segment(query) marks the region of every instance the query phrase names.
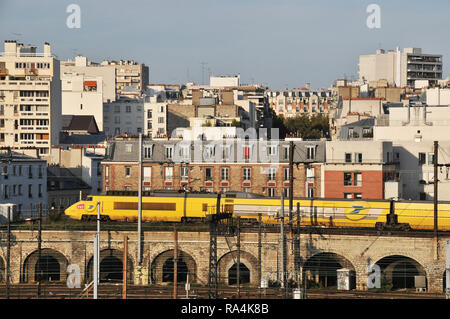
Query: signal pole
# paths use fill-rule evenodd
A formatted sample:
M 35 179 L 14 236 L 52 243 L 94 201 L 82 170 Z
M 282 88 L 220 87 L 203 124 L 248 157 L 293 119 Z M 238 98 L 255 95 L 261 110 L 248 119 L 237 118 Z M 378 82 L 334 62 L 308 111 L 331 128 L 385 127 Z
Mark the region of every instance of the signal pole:
M 7 232 L 7 246 L 6 265 L 6 299 L 10 299 L 10 242 L 11 232 L 10 225 L 11 211 L 11 207 L 8 207 L 8 211 Z
M 435 250 L 436 248 L 435 255 L 435 259 L 439 259 L 438 252 L 439 249 L 438 244 L 438 145 L 438 141 L 434 141 L 434 186 L 434 230 Z
M 41 203 L 38 203 L 38 262 L 41 263 L 41 245 L 42 239 L 41 235 L 42 231 L 42 208 Z M 40 298 L 41 292 L 41 286 L 42 268 L 42 264 L 40 264 L 40 267 L 38 277 L 38 287 L 37 292 L 38 298 Z
M 138 154 L 139 158 L 139 166 L 138 179 L 139 177 L 138 186 L 138 253 L 138 264 L 141 265 L 142 263 L 142 208 L 142 133 L 140 133 L 139 136 L 139 150 Z

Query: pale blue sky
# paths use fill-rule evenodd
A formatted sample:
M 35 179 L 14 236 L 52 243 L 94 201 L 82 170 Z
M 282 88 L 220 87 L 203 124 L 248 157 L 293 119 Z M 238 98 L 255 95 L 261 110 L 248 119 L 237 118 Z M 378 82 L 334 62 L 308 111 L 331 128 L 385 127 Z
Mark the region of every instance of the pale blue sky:
M 376 52 L 378 48 L 393 49 L 397 46 L 403 47 L 421 47 L 424 53 L 442 54 L 444 62 L 444 77 L 449 76 L 450 44 L 448 36 L 450 32 L 450 0 L 425 1 L 409 0 L 182 0 L 121 1 L 117 0 L 41 0 L 37 1 L 13 0 L 0 0 L 0 40 L 17 39 L 25 44 L 35 44 L 41 51 L 44 41 L 50 42 L 53 52 L 62 60 L 74 57 L 74 52 L 85 55 L 91 60 L 99 62 L 103 59 L 132 59 L 150 66 L 150 83 L 183 83 L 189 81 L 202 82 L 202 61 L 212 74 L 241 74 L 241 83 L 262 83 L 275 89 L 301 87 L 308 81 L 313 88 L 329 87 L 336 78 L 357 76 L 358 55 Z M 370 29 L 365 25 L 368 14 L 365 9 L 371 2 L 381 6 L 381 29 Z M 66 26 L 67 6 L 73 3 L 81 7 L 81 29 L 70 29 Z

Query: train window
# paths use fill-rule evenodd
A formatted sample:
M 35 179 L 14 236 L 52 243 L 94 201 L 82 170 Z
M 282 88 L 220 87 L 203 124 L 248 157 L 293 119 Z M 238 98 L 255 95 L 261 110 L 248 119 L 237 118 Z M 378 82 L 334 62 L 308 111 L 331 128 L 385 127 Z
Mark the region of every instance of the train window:
M 202 206 L 202 211 L 205 212 L 207 211 L 207 206 L 209 206 L 205 203 L 203 203 Z
M 92 196 L 87 196 L 86 201 L 92 201 L 93 200 Z

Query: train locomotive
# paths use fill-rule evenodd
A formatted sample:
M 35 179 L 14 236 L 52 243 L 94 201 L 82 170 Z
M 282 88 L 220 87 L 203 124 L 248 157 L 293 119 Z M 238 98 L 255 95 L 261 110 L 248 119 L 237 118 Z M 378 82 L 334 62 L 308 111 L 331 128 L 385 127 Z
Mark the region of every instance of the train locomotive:
M 293 198 L 293 215 L 297 224 L 297 215 L 299 224 L 305 226 L 375 228 L 379 229 L 392 228 L 402 230 L 431 230 L 434 226 L 434 209 L 433 202 L 427 201 L 405 201 L 345 199 L 304 198 Z M 142 221 L 182 222 L 205 221 L 206 216 L 216 213 L 218 195 L 214 193 L 195 193 L 172 191 L 143 192 L 142 201 Z M 93 196 L 88 196 L 86 200 L 77 202 L 65 210 L 65 215 L 72 219 L 87 221 L 97 219 L 97 209 L 100 209 L 101 220 L 108 221 L 136 221 L 138 217 L 138 199 L 137 192 L 123 191 L 113 191 L 105 195 Z M 239 216 L 243 219 L 249 221 L 258 219 L 260 213 L 263 224 L 280 224 L 281 199 L 243 192 L 226 192 L 220 196 L 220 211 L 231 213 L 233 217 Z M 450 202 L 440 202 L 438 206 L 438 222 L 440 230 L 450 230 Z M 289 199 L 284 199 L 285 217 L 288 217 Z

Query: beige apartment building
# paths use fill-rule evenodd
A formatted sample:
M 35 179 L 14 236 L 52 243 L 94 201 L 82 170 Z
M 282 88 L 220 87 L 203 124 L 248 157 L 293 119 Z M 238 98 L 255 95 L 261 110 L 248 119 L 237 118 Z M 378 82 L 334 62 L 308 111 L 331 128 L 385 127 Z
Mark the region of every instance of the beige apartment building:
M 33 147 L 37 148 L 39 156 L 49 156 L 51 146 L 59 144 L 59 135 L 61 128 L 61 95 L 60 62 L 51 52 L 50 44 L 45 43 L 43 53 L 36 52 L 36 46 L 25 46 L 15 41 L 5 40 L 4 45 L 4 52 L 0 53 L 0 146 L 5 146 L 15 149 L 23 149 Z
M 420 48 L 404 48 L 402 52 L 398 47 L 396 51 L 392 50 L 377 50 L 376 54 L 360 55 L 359 60 L 359 79 L 363 81 L 374 82 L 383 79 L 387 80 L 389 84 L 394 84 L 398 87 L 406 86 L 415 87 L 417 80 L 417 84 L 427 81 L 429 85 L 433 85 L 442 79 L 442 55 L 432 54 L 424 54 Z
M 122 60 L 118 61 L 104 61 L 100 64 L 103 66 L 114 66 L 116 70 L 116 96 L 127 95 L 130 93 L 134 93 L 139 96 L 141 96 L 145 90 L 149 82 L 149 68 L 143 64 L 139 64 L 132 60 Z

